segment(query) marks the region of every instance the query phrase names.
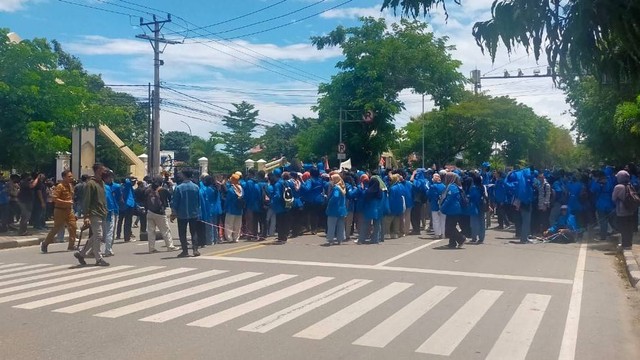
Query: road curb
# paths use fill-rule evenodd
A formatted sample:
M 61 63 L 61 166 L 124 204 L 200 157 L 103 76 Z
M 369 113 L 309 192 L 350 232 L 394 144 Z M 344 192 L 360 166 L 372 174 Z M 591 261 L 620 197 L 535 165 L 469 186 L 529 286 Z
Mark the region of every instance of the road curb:
M 637 261 L 637 260 L 631 250 L 624 250 L 623 255 L 627 271 L 631 285 L 635 288 L 640 281 L 640 266 Z
M 45 239 L 44 235 L 43 237 L 39 238 L 30 238 L 18 239 L 12 240 L 0 241 L 0 250 L 16 248 L 23 247 L 39 245 L 39 243 Z

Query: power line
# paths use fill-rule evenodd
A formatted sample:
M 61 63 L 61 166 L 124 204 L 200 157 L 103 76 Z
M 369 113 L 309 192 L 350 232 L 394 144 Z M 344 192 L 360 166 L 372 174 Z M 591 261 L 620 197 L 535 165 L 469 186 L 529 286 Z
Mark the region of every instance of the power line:
M 288 0 L 282 0 L 267 6 L 245 14 L 234 17 L 229 19 L 205 26 L 201 26 L 191 30 L 181 31 L 170 33 L 168 35 L 180 34 L 186 32 L 198 30 L 208 29 L 209 28 L 227 23 L 247 17 L 255 14 L 269 9 L 283 3 Z M 127 2 L 123 0 L 119 0 L 119 1 Z
M 136 15 L 131 14 L 113 10 L 106 9 L 104 8 L 86 4 L 74 2 L 66 0 L 58 0 L 58 1 L 76 6 L 88 8 L 105 12 L 121 15 L 129 17 L 131 19 L 132 17 L 136 17 Z
M 218 35 L 227 33 L 251 27 L 261 24 L 269 22 L 289 16 L 320 4 L 328 0 L 320 0 L 313 3 L 298 9 L 289 12 L 278 16 L 259 21 L 230 29 L 213 33 L 213 34 Z M 206 27 L 211 27 L 210 25 Z

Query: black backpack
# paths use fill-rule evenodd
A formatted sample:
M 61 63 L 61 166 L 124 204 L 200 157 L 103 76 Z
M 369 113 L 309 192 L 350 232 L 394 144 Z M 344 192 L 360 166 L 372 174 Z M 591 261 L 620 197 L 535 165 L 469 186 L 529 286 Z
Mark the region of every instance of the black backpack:
M 293 193 L 292 192 L 291 187 L 285 184 L 284 187 L 283 194 L 283 198 L 286 210 L 292 208 L 294 201 Z

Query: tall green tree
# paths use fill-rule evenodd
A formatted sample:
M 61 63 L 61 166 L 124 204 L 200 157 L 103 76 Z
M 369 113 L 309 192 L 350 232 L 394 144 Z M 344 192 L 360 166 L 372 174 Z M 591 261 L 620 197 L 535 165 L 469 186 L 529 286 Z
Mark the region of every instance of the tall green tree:
M 192 144 L 198 137 L 190 135 L 191 134 L 181 131 L 170 131 L 168 132 L 161 132 L 161 139 L 160 143 L 161 149 L 165 150 L 174 151 L 174 160 L 184 162 L 189 162 L 191 158 L 191 150 Z
M 267 128 L 264 135 L 260 137 L 259 142 L 263 150 L 257 155 L 267 160 L 278 158 L 283 156 L 290 160 L 298 157 L 300 147 L 304 147 L 309 141 L 309 139 L 298 137 L 302 134 L 306 132 L 309 128 L 318 123 L 317 119 L 298 117 L 294 115 L 291 122 L 271 126 Z
M 235 165 L 242 169 L 245 160 L 250 149 L 256 145 L 256 139 L 254 139 L 253 134 L 257 125 L 257 120 L 259 113 L 252 104 L 245 101 L 238 104 L 233 104 L 235 110 L 230 110 L 227 115 L 223 117 L 222 121 L 229 130 L 229 132 L 224 133 L 225 152 L 229 154 Z
M 340 26 L 326 35 L 311 38 L 312 42 L 318 49 L 339 45 L 345 58 L 336 65 L 340 72 L 333 76 L 330 83 L 321 84 L 319 88 L 320 99 L 316 108 L 319 114 L 320 124 L 312 128 L 307 139 L 317 145 L 306 151 L 314 153 L 331 151 L 329 155 L 335 154 L 339 139 L 339 120 L 342 110 L 348 110 L 341 116 L 347 120 L 357 120 L 343 123 L 343 141 L 347 144 L 348 154 L 355 163 L 361 166 L 375 166 L 381 153 L 389 149 L 396 141 L 393 120 L 393 116 L 401 111 L 404 105 L 398 98 L 400 91 L 411 88 L 418 93 L 430 95 L 437 106 L 445 107 L 457 101 L 462 92 L 464 78 L 458 71 L 460 62 L 451 58 L 446 38 L 436 38 L 425 23 L 405 20 L 388 28 L 385 19 L 361 18 L 361 26 L 348 28 Z M 368 111 L 375 115 L 371 121 L 358 121 Z

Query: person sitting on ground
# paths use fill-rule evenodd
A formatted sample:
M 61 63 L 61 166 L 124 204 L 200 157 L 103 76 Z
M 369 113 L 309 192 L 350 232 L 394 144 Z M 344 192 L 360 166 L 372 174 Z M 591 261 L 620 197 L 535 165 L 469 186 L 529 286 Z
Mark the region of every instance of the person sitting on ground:
M 574 242 L 579 231 L 579 227 L 576 220 L 575 216 L 570 213 L 567 205 L 561 205 L 561 214 L 550 228 L 544 232 L 544 236 L 551 242 L 563 242 L 565 243 Z

